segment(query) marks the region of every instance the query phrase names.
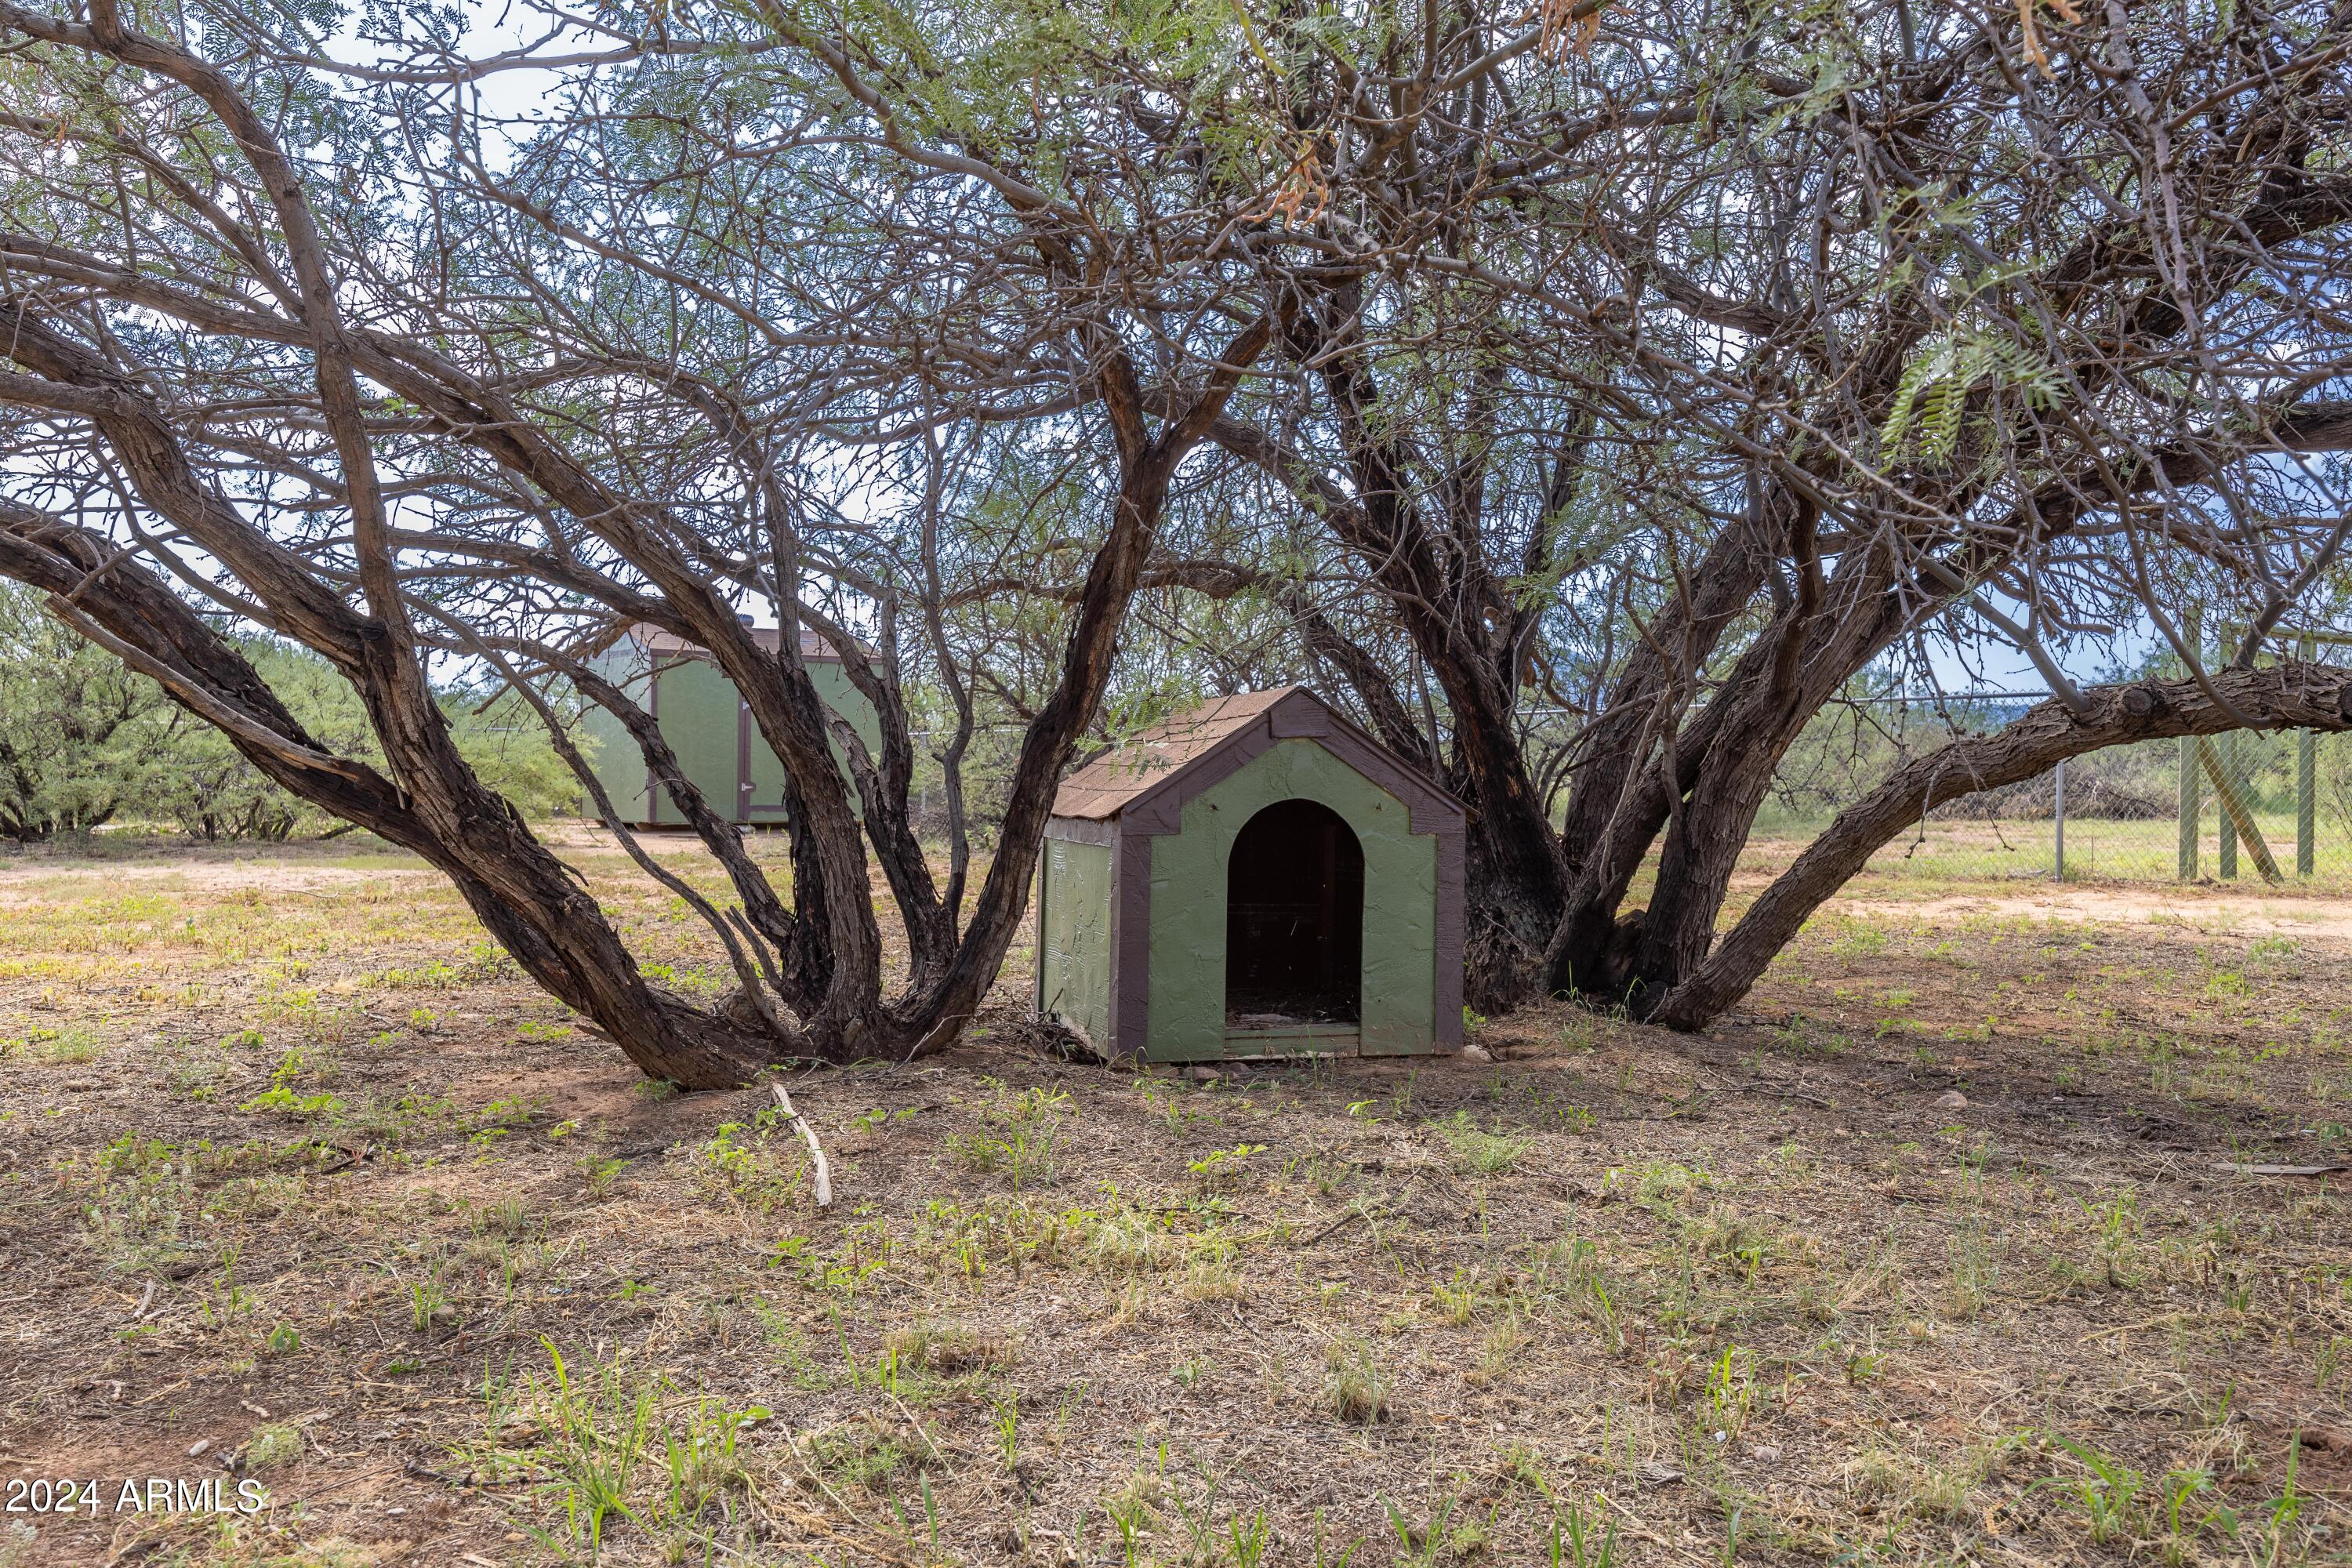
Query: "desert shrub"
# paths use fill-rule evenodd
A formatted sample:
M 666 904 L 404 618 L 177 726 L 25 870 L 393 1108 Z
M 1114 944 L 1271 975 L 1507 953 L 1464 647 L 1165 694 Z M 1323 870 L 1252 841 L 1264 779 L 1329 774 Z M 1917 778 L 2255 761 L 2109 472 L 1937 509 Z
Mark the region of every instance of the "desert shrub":
M 0 585 L 0 835 L 22 843 L 87 830 L 109 822 L 139 799 L 139 783 L 155 748 L 165 742 L 170 726 L 160 689 L 50 618 L 41 608 L 41 595 L 13 584 Z
M 278 787 L 216 729 L 172 704 L 156 684 L 65 629 L 43 611 L 38 593 L 0 583 L 0 835 L 26 843 L 132 818 L 166 824 L 204 840 L 278 840 L 331 829 L 331 818 Z M 483 781 L 532 817 L 575 810 L 580 789 L 531 710 L 509 698 L 452 685 L 441 698 L 460 750 Z M 273 637 L 236 638 L 240 649 L 302 726 L 329 751 L 373 763 L 381 757 L 357 694 L 323 658 Z

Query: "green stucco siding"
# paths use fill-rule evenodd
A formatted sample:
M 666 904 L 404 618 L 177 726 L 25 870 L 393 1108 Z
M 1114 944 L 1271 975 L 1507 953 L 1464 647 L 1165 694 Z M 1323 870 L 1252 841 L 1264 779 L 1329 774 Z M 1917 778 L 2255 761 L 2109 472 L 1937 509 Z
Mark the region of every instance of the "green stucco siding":
M 881 742 L 878 717 L 837 663 L 813 660 L 806 666 L 820 700 L 832 712 L 845 718 L 867 747 L 868 754 L 878 759 Z M 752 821 L 781 821 L 784 774 L 783 765 L 755 731 L 751 754 Z M 842 747 L 836 740 L 831 743 L 835 758 L 843 763 L 845 777 L 849 776 Z
M 715 667 L 698 658 L 669 664 L 658 676 L 656 720 L 664 739 L 679 759 L 683 770 L 716 810 L 731 818 L 738 813 L 738 697 L 734 687 Z M 656 800 L 655 821 L 671 823 L 684 821 L 675 804 L 665 795 Z
M 659 673 L 657 700 L 650 703 L 662 732 L 690 778 L 719 813 L 731 820 L 776 823 L 782 821 L 783 766 L 754 730 L 751 737 L 749 816 L 745 816 L 739 744 L 739 696 L 731 682 L 710 662 L 698 658 L 666 659 Z M 600 706 L 591 704 L 582 719 L 593 770 L 625 821 L 680 824 L 683 816 L 663 791 L 649 795 L 642 752 L 622 725 Z M 880 731 L 875 712 L 835 662 L 812 660 L 808 668 L 822 701 L 847 719 L 873 752 L 879 752 Z M 600 672 L 643 706 L 649 702 L 644 657 L 635 653 L 614 653 L 602 661 Z
M 1100 1047 L 1109 1043 L 1110 950 L 1110 848 L 1049 837 L 1043 857 L 1039 950 L 1039 1010 L 1059 1017 Z
M 822 662 L 810 664 L 811 676 L 821 700 L 833 711 L 845 719 L 863 741 L 870 752 L 878 759 L 882 740 L 878 718 L 864 695 L 857 691 L 840 665 Z
M 1180 832 L 1152 839 L 1147 1057 L 1155 1059 L 1194 1059 L 1223 1055 L 1228 861 L 1234 839 L 1256 812 L 1280 800 L 1301 796 L 1322 803 L 1344 819 L 1358 836 L 1365 860 L 1360 1048 L 1367 1055 L 1434 1050 L 1433 1021 L 1437 839 L 1412 832 L 1409 808 L 1310 740 L 1285 740 L 1184 805 Z M 1328 1048 L 1318 1041 L 1302 1048 Z
M 617 719 L 599 704 L 591 702 L 584 709 L 581 727 L 591 743 L 585 750 L 591 767 L 625 822 L 647 821 L 648 779 L 640 749 Z M 596 662 L 599 675 L 620 685 L 626 695 L 642 706 L 646 698 L 646 683 L 640 665 L 623 658 L 609 656 Z M 583 802 L 583 811 L 594 816 L 594 803 Z

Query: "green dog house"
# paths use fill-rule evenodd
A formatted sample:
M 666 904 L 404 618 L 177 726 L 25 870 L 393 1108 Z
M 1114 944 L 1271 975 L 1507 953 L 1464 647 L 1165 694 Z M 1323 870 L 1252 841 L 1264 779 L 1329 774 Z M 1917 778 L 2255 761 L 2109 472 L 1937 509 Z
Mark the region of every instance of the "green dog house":
M 1463 804 L 1409 767 L 1306 689 L 1291 687 L 1216 700 L 1150 730 L 1075 773 L 1059 787 L 1040 866 L 1037 1006 L 1114 1057 L 1175 1062 L 1307 1054 L 1400 1055 L 1453 1050 L 1461 1045 L 1465 818 Z

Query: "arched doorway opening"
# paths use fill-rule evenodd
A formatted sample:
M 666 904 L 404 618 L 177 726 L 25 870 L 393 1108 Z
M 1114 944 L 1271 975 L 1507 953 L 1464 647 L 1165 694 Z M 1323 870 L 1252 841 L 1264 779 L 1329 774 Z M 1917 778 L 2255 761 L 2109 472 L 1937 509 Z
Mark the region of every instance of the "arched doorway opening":
M 1307 1023 L 1360 1023 L 1364 858 L 1354 830 L 1334 811 L 1316 801 L 1294 798 L 1265 806 L 1238 834 L 1229 858 L 1225 1005 L 1228 1028 L 1265 1029 Z

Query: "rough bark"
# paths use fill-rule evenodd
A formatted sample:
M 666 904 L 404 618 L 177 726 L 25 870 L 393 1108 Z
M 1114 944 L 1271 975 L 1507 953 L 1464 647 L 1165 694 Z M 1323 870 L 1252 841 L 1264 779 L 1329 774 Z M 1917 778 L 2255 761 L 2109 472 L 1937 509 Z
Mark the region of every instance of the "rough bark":
M 1452 476 L 1450 514 L 1434 521 L 1422 503 L 1412 472 L 1424 465 L 1404 447 L 1386 416 L 1351 326 L 1362 306 L 1351 286 L 1319 302 L 1290 294 L 1284 317 L 1285 347 L 1296 363 L 1313 365 L 1339 425 L 1349 489 L 1316 479 L 1263 439 L 1235 429 L 1229 444 L 1311 493 L 1326 523 L 1373 579 L 1446 699 L 1454 744 L 1446 782 L 1470 808 L 1466 858 L 1471 924 L 1465 937 L 1465 998 L 1475 1009 L 1499 1011 L 1519 1000 L 1538 976 L 1539 961 L 1563 911 L 1564 866 L 1513 724 L 1517 658 L 1511 633 L 1517 618 L 1475 545 L 1479 486 L 1460 471 Z
M 1153 434 L 1146 419 L 1147 403 L 1125 353 L 1110 354 L 1100 384 L 1118 456 L 1120 479 L 1110 534 L 1093 560 L 1066 641 L 1061 679 L 1025 731 L 1000 829 L 999 845 L 962 942 L 936 984 L 896 1015 L 909 1036 L 908 1055 L 951 1037 L 972 1014 L 992 983 L 1024 912 L 1057 784 L 1099 707 L 1111 675 L 1119 627 L 1152 547 L 1177 467 L 1212 431 L 1246 372 L 1272 342 L 1273 322 L 1262 315 L 1237 333 L 1208 374 Z
M 239 652 L 217 636 L 150 571 L 123 560 L 104 538 L 12 502 L 0 501 L 0 573 L 47 591 L 57 610 L 87 619 L 194 717 L 215 725 L 266 775 L 300 798 L 421 856 L 452 879 L 476 916 L 536 983 L 595 1022 L 644 1072 L 692 1087 L 730 1087 L 747 1081 L 775 1057 L 772 1037 L 680 1004 L 650 987 L 597 905 L 503 801 L 495 798 L 463 819 L 464 835 L 454 841 L 402 791 L 368 764 L 331 755 L 307 733 Z

